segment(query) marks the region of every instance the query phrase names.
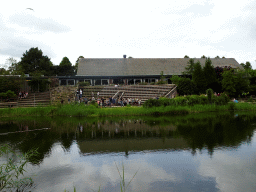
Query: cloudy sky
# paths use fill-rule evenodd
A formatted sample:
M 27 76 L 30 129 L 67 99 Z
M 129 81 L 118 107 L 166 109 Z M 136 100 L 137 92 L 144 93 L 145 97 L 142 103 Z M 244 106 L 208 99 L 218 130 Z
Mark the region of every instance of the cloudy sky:
M 164 0 L 158 1 L 154 0 L 131 0 L 127 1 L 119 0 L 95 0 L 74 0 L 70 1 L 48 0 L 41 1 L 27 0 L 9 0 L 0 6 L 0 65 L 4 65 L 8 57 L 13 57 L 19 61 L 25 51 L 33 47 L 37 47 L 43 51 L 44 55 L 48 56 L 54 64 L 58 65 L 66 55 L 74 65 L 80 54 L 86 58 L 121 58 L 123 54 L 137 58 L 182 58 L 186 55 L 192 57 L 199 57 L 203 55 L 211 57 L 219 56 L 229 58 L 234 58 L 240 63 L 249 61 L 256 70 L 256 1 L 248 0 L 239 1 L 229 0 Z

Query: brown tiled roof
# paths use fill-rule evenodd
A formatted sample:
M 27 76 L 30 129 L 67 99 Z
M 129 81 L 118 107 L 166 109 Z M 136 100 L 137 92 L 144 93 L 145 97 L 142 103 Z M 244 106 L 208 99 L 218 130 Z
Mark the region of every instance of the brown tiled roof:
M 163 71 L 165 75 L 182 75 L 182 72 L 184 72 L 190 58 L 113 58 L 99 59 L 97 58 L 93 59 L 84 58 L 79 60 L 77 76 L 129 76 L 152 75 L 160 75 L 161 71 Z M 238 68 L 242 69 L 238 62 L 233 58 L 211 58 L 212 64 L 215 67 L 220 66 L 230 66 L 233 68 Z M 195 62 L 200 61 L 202 68 L 205 64 L 206 59 L 202 58 L 194 58 Z

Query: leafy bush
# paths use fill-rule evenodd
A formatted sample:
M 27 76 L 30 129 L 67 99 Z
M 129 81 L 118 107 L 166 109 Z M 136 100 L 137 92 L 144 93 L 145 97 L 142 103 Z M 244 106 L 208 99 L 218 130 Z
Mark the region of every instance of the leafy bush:
M 3 93 L 8 91 L 9 90 L 13 91 L 14 93 L 18 95 L 18 94 L 20 90 L 21 85 L 24 83 L 24 79 L 22 77 L 18 78 L 20 77 L 6 77 L 2 76 L 4 77 L 0 77 L 0 92 Z
M 186 97 L 188 101 L 188 105 L 191 105 L 192 106 L 196 104 L 201 104 L 201 101 L 200 96 L 196 95 L 188 95 L 190 96 L 186 96 Z
M 97 109 L 98 107 L 98 105 L 96 101 L 94 100 L 93 99 L 90 103 L 90 105 L 95 106 Z
M 3 99 L 7 98 L 7 94 L 5 93 L 0 93 L 0 98 L 4 98 Z
M 236 107 L 235 104 L 236 103 L 231 102 L 233 103 L 229 103 L 228 108 L 229 110 L 234 111 Z
M 156 83 L 158 85 L 167 84 L 167 81 L 165 81 L 161 80 Z
M 206 90 L 207 98 L 209 103 L 212 103 L 213 91 L 212 89 L 208 89 Z
M 172 99 L 161 97 L 159 100 L 159 101 L 161 105 L 162 106 L 166 107 L 167 106 L 172 106 L 176 104 L 174 99 Z
M 221 95 L 217 97 L 218 96 L 213 96 L 212 101 L 214 104 L 219 105 L 226 105 L 230 100 L 228 96 L 226 94 L 222 93 Z
M 175 98 L 174 98 L 176 105 L 179 105 L 184 106 L 188 104 L 188 101 L 186 97 L 179 96 Z
M 250 98 L 246 101 L 251 102 L 253 102 L 254 101 L 251 95 Z
M 161 106 L 161 101 L 156 99 L 150 99 L 146 101 L 143 105 L 143 107 L 148 108 L 153 107 L 157 107 Z
M 16 95 L 13 91 L 9 90 L 8 91 L 4 93 L 0 93 L 0 98 L 6 99 L 7 98 L 12 98 L 16 97 Z
M 162 97 L 159 99 L 150 99 L 146 101 L 143 105 L 143 107 L 148 108 L 153 107 L 157 107 L 161 106 L 165 107 L 170 106 L 188 106 L 186 105 L 193 106 L 198 104 L 205 105 L 211 103 L 213 103 L 217 105 L 225 105 L 230 101 L 229 97 L 225 94 L 221 94 L 219 97 L 212 95 L 211 102 L 209 102 L 209 98 L 204 95 L 189 95 L 185 97 L 181 96 L 178 96 L 173 99 L 166 98 Z
M 200 103 L 203 104 L 203 105 L 208 103 L 208 100 L 206 96 L 205 95 L 201 95 L 199 97 L 200 99 Z
M 88 86 L 90 86 L 90 83 L 86 81 L 87 82 L 79 82 L 79 87 Z
M 223 98 L 223 99 L 226 105 L 230 100 L 230 99 L 228 95 L 224 93 L 221 93 L 220 97 Z
M 155 82 L 151 82 L 150 85 L 155 85 Z
M 173 85 L 174 84 L 179 85 L 179 81 L 180 82 L 182 78 L 176 75 L 173 75 L 170 79 Z
M 140 82 L 139 85 L 148 85 L 148 83 L 146 82 Z

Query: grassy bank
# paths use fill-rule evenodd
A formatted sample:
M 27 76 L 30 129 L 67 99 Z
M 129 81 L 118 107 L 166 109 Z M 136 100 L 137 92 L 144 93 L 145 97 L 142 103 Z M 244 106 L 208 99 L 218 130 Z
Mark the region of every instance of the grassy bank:
M 165 106 L 147 108 L 141 107 L 128 107 L 106 108 L 98 108 L 94 106 L 86 106 L 83 104 L 70 104 L 59 106 L 38 107 L 28 108 L 16 108 L 0 109 L 0 117 L 11 117 L 34 116 L 56 116 L 89 117 L 96 117 L 119 116 L 129 116 L 152 115 L 179 115 L 192 113 L 209 112 L 227 111 L 231 110 L 238 111 L 256 111 L 256 104 L 246 103 L 230 103 L 226 105 L 209 105 L 211 104 L 204 105 L 200 105 L 200 104 L 192 106 L 169 106 L 163 107 Z

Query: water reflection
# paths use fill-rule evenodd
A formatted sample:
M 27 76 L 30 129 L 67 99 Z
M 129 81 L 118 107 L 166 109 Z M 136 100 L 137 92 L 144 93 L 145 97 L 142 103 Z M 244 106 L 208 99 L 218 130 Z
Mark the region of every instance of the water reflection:
M 143 117 L 135 119 L 94 119 L 89 121 L 88 119 L 47 119 L 25 120 L 16 121 L 12 120 L 2 121 L 0 131 L 1 143 L 10 143 L 24 153 L 33 147 L 39 148 L 41 156 L 38 160 L 38 163 L 43 160 L 44 156 L 50 153 L 53 143 L 60 142 L 65 151 L 69 151 L 73 141 L 76 140 L 78 144 L 82 154 L 91 154 L 109 152 L 125 152 L 127 157 L 130 153 L 140 151 L 179 150 L 190 149 L 192 154 L 196 154 L 197 149 L 201 150 L 206 147 L 211 156 L 215 148 L 222 147 L 238 147 L 243 142 L 251 143 L 250 142 L 253 135 L 255 116 L 239 115 L 222 114 L 220 115 L 193 115 L 181 117 L 167 117 L 155 118 Z M 51 130 L 44 130 L 45 127 L 51 127 Z
M 71 191 L 74 184 L 79 191 L 97 191 L 100 185 L 103 191 L 120 191 L 120 180 L 115 163 L 121 168 L 121 162 L 125 162 L 125 174 L 128 182 L 132 177 L 134 173 L 139 170 L 130 188 L 133 191 L 220 191 L 240 191 L 229 185 L 237 182 L 237 188 L 249 191 L 255 188 L 256 174 L 256 158 L 255 129 L 256 117 L 251 114 L 234 114 L 225 113 L 221 114 L 201 114 L 173 117 L 160 117 L 156 118 L 148 117 L 93 119 L 58 118 L 30 119 L 3 119 L 0 123 L 0 135 L 0 144 L 8 143 L 21 152 L 25 152 L 32 148 L 37 148 L 40 154 L 35 165 L 30 165 L 28 175 L 36 173 L 34 191 L 62 191 L 66 189 Z M 244 177 L 251 177 L 243 183 Z M 52 128 L 47 130 L 41 128 Z

